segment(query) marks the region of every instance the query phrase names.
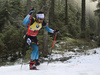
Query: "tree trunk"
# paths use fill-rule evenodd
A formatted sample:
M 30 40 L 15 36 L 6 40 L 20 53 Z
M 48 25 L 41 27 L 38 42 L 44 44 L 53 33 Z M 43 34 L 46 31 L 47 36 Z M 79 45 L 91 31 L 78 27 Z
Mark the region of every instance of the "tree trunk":
M 98 33 L 100 36 L 100 17 L 99 15 L 98 26 Z
M 99 19 L 98 24 L 98 33 L 100 36 L 100 15 L 98 15 Z M 99 5 L 100 4 L 100 0 L 98 0 Z M 100 8 L 99 7 L 99 9 L 100 9 Z
M 26 10 L 26 14 L 28 14 L 30 9 L 31 9 L 31 0 L 27 0 L 27 5 Z
M 65 0 L 65 25 L 68 25 L 68 0 Z
M 43 52 L 43 56 L 47 56 L 48 52 L 48 33 L 44 28 L 44 32 L 43 45 L 43 51 L 42 54 Z M 45 12 L 45 22 L 48 23 L 49 23 L 49 2 L 50 4 L 49 0 L 46 0 L 46 4 L 45 2 L 46 5 L 45 10 L 44 14 Z
M 81 10 L 82 14 L 81 25 L 81 31 L 85 31 L 86 24 L 85 26 L 86 23 L 85 18 L 85 0 L 82 0 L 82 12 Z
M 49 15 L 49 20 L 50 18 L 49 22 L 49 26 L 50 24 L 51 26 L 54 21 L 54 6 L 55 0 L 51 0 L 51 4 L 49 5 L 51 5 Z

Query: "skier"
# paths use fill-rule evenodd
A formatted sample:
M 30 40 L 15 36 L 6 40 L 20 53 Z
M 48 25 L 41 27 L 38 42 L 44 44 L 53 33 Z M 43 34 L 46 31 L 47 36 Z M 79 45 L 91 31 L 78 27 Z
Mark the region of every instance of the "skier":
M 28 27 L 27 36 L 26 34 L 27 40 L 26 41 L 28 44 L 29 45 L 33 48 L 33 52 L 31 54 L 30 66 L 30 70 L 36 70 L 37 69 L 36 66 L 39 65 L 40 65 L 39 58 L 38 42 L 37 37 L 37 35 L 38 31 L 42 28 L 40 27 L 44 27 L 48 32 L 53 33 L 59 33 L 59 30 L 57 29 L 54 30 L 48 27 L 48 22 L 47 24 L 44 20 L 45 16 L 44 18 L 44 13 L 42 12 L 38 12 L 35 17 L 32 17 L 32 19 L 30 19 L 31 15 L 34 11 L 34 8 L 33 8 L 31 9 L 30 10 L 30 11 L 28 15 L 24 18 L 23 23 L 25 25 L 29 24 L 27 25 L 31 24 L 29 28 Z

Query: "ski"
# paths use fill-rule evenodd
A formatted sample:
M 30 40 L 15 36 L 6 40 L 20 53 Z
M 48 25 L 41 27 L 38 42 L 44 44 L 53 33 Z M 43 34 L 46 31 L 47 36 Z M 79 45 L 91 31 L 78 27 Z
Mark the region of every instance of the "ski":
M 29 69 L 32 70 L 40 70 L 36 68 L 37 69 Z

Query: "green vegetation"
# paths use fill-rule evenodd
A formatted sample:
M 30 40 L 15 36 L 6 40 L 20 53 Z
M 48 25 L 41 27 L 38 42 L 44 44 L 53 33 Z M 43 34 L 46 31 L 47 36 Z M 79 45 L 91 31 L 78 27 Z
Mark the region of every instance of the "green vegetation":
M 54 49 L 61 50 L 65 50 L 74 51 L 74 49 L 79 48 L 81 50 L 85 50 L 93 48 L 100 46 L 100 33 L 96 33 L 98 32 L 98 18 L 93 16 L 92 18 L 92 15 L 89 19 L 86 15 L 86 31 L 81 31 L 81 9 L 77 4 L 77 0 L 68 0 L 68 23 L 66 26 L 65 21 L 65 0 L 51 0 L 50 2 L 49 9 L 50 7 L 49 13 L 50 11 L 49 15 L 50 23 L 49 27 L 53 29 L 59 29 L 60 31 L 61 32 L 57 35 L 56 44 L 60 45 L 59 48 L 55 46 Z M 22 24 L 22 22 L 24 18 L 28 13 L 26 12 L 29 12 L 30 8 L 27 11 L 27 0 L 0 0 L 0 65 L 3 64 L 7 64 L 4 62 L 12 62 L 12 63 L 18 59 L 18 58 L 22 58 L 23 54 L 24 48 L 25 39 L 23 39 L 24 33 L 25 35 L 27 31 L 27 27 Z M 36 13 L 42 9 L 43 12 L 46 12 L 45 6 L 45 2 L 43 2 L 47 0 L 31 0 L 31 7 L 34 7 L 35 9 L 33 15 L 35 16 Z M 43 56 L 43 32 L 44 28 L 40 30 L 38 35 L 39 45 L 40 56 Z M 49 33 L 48 40 L 48 45 L 49 51 L 52 46 L 53 40 L 55 34 L 53 34 Z M 27 49 L 25 58 L 26 60 L 26 61 L 30 59 L 30 55 L 32 51 L 32 50 L 27 44 Z M 52 1 L 54 1 L 54 7 L 52 2 Z M 97 13 L 98 13 L 98 11 L 94 11 Z M 91 14 L 90 12 L 89 14 Z M 92 26 L 91 24 L 92 22 Z

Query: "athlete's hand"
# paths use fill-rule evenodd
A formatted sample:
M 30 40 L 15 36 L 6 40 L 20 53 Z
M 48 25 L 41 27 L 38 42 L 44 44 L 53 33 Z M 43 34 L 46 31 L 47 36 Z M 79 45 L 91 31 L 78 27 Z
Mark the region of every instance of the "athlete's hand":
M 55 29 L 54 32 L 55 33 L 59 33 L 59 29 Z
M 34 11 L 34 7 L 30 9 L 29 15 L 31 15 Z

